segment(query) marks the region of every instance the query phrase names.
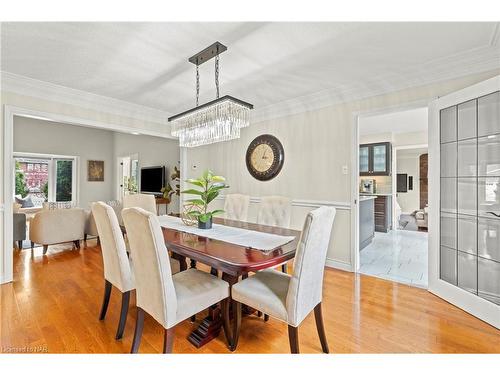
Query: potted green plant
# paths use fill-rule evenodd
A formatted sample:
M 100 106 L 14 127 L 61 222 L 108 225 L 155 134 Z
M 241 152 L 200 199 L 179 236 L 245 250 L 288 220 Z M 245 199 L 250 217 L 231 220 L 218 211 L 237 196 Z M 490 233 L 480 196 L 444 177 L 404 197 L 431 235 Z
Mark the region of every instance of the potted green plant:
M 200 196 L 198 198 L 190 199 L 186 201 L 197 206 L 199 209 L 194 209 L 188 212 L 189 215 L 197 218 L 198 222 L 198 228 L 203 229 L 210 229 L 212 226 L 212 222 L 213 216 L 223 213 L 223 210 L 208 211 L 208 206 L 219 194 L 221 190 L 229 187 L 225 182 L 225 177 L 215 175 L 211 170 L 206 170 L 200 178 L 196 179 L 189 179 L 185 182 L 198 187 L 202 189 L 200 190 L 194 188 L 182 191 L 181 193 Z

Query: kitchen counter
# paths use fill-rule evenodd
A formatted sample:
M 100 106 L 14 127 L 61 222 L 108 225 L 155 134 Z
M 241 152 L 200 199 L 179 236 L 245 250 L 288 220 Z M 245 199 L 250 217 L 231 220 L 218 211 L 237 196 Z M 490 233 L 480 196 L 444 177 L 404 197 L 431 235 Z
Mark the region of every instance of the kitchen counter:
M 373 195 L 368 196 L 361 196 L 359 200 L 359 248 L 360 250 L 369 245 L 372 241 L 374 237 L 375 227 L 375 201 L 377 197 Z
M 359 201 L 361 202 L 364 201 L 368 200 L 372 200 L 376 199 L 377 196 L 373 195 L 360 195 Z
M 382 196 L 392 196 L 392 193 L 372 193 L 374 194 L 370 193 L 359 193 L 360 197 L 363 196 L 375 196 L 373 197 Z

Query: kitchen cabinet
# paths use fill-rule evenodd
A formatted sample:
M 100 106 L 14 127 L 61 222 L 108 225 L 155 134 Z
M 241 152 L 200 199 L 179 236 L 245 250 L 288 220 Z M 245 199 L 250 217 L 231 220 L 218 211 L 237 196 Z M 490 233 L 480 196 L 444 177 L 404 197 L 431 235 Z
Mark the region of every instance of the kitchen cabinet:
M 359 172 L 360 176 L 387 176 L 391 174 L 391 142 L 380 142 L 382 143 L 361 144 L 359 148 Z
M 385 195 L 380 195 L 376 197 L 375 202 L 374 208 L 375 214 L 375 231 L 382 232 L 388 232 L 392 227 L 392 197 Z

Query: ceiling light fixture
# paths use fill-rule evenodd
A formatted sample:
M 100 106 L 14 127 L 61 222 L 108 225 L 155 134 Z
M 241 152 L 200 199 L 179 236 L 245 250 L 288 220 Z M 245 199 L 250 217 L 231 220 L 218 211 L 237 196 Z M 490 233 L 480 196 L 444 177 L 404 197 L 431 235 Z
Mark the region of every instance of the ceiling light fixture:
M 171 134 L 179 138 L 179 143 L 180 147 L 193 147 L 240 138 L 240 128 L 249 126 L 249 112 L 254 105 L 228 95 L 219 97 L 219 55 L 228 48 L 219 42 L 215 43 L 191 57 L 188 61 L 196 65 L 196 107 L 171 117 L 167 120 L 171 123 Z M 199 65 L 213 58 L 215 57 L 215 73 L 216 99 L 199 106 L 200 79 L 199 81 Z

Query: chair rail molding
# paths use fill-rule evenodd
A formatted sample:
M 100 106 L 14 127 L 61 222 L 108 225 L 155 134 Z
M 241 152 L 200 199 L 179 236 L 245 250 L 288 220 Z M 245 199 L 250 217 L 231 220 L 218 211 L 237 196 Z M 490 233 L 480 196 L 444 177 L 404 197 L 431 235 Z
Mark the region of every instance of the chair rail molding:
M 351 210 L 351 204 L 348 202 L 325 201 L 321 200 L 292 199 L 292 206 L 299 207 L 306 207 L 317 208 L 323 206 L 331 206 L 337 209 L 342 210 Z M 261 198 L 259 197 L 250 197 L 250 203 L 261 203 Z M 225 195 L 220 195 L 214 200 L 225 200 Z

